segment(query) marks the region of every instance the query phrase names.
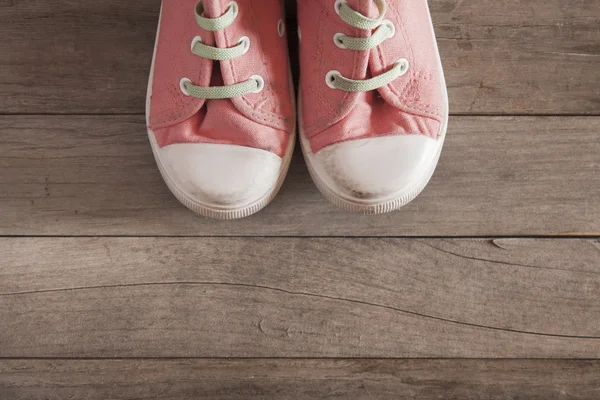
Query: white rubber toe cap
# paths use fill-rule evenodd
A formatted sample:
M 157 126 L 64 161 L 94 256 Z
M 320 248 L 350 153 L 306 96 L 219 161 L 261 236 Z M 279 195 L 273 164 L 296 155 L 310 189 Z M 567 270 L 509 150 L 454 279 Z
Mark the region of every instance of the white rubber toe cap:
M 373 207 L 384 205 L 381 209 L 354 209 L 350 207 L 349 211 L 380 213 L 398 208 L 414 198 L 428 182 L 438 161 L 443 140 L 436 140 L 423 135 L 411 134 L 409 135 L 394 135 L 343 142 L 326 147 L 310 158 L 311 166 L 320 181 L 332 195 L 341 200 Z M 347 205 L 337 204 L 347 209 Z M 340 203 L 331 198 L 336 203 Z
M 282 169 L 282 159 L 273 153 L 263 150 L 241 146 L 217 144 L 191 144 L 174 144 L 158 149 L 157 155 L 170 187 L 187 206 L 197 212 L 207 214 L 204 209 L 219 211 L 238 210 L 244 209 L 269 198 L 270 193 L 277 188 Z

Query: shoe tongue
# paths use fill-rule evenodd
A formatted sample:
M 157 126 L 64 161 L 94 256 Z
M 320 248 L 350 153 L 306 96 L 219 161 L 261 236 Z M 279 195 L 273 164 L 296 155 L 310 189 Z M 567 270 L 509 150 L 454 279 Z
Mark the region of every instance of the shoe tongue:
M 375 5 L 373 0 L 347 0 L 348 4 L 355 10 L 359 12 L 365 16 L 371 18 L 377 18 L 379 15 L 378 10 L 376 5 Z
M 230 0 L 202 0 L 204 8 L 204 16 L 207 18 L 217 18 L 224 14 L 230 4 Z

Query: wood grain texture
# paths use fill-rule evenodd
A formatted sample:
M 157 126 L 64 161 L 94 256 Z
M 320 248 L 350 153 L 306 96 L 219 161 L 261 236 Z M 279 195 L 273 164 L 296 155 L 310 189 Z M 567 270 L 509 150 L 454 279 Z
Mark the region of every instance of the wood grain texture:
M 297 154 L 281 193 L 265 210 L 250 218 L 231 222 L 218 222 L 198 217 L 179 204 L 170 193 L 159 175 L 147 140 L 143 116 L 76 117 L 72 116 L 0 116 L 0 235 L 262 235 L 411 236 L 600 235 L 600 117 L 555 118 L 519 117 L 456 117 L 452 119 L 446 145 L 437 171 L 431 183 L 419 197 L 400 212 L 374 217 L 347 214 L 330 205 L 318 192 L 308 174 L 301 155 Z
M 447 77 L 453 114 L 600 114 L 600 70 L 597 66 L 600 59 L 600 29 L 600 11 L 595 0 L 566 1 L 562 0 L 430 0 L 431 7 Z M 111 0 L 98 1 L 64 0 L 49 2 L 42 0 L 9 0 L 0 4 L 0 35 L 11 39 L 0 42 L 0 113 L 143 113 L 145 92 L 160 4 L 160 0 L 137 1 Z M 290 21 L 292 35 L 296 22 Z
M 136 399 L 149 398 L 163 400 L 222 399 L 375 399 L 408 398 L 418 400 L 432 399 L 491 400 L 564 400 L 568 399 L 595 400 L 600 397 L 600 361 L 500 360 L 252 360 L 244 360 L 0 360 L 0 397 L 13 400 L 60 400 L 74 398 L 83 400 L 102 399 Z
M 311 182 L 300 154 L 296 154 L 284 188 L 272 205 L 258 215 L 240 221 L 218 222 L 196 217 L 171 196 L 158 173 L 145 135 L 144 100 L 160 0 L 134 2 L 122 0 L 7 0 L 0 7 L 0 55 L 0 121 L 0 236 L 0 304 L 0 399 L 184 399 L 294 398 L 535 399 L 600 399 L 600 125 L 600 20 L 598 0 L 429 0 L 451 94 L 451 113 L 472 115 L 454 117 L 438 171 L 424 193 L 402 211 L 374 218 L 345 214 L 327 203 Z M 297 75 L 297 49 L 293 1 L 289 1 L 288 18 L 293 64 Z M 557 236 L 561 239 L 506 238 L 506 236 Z M 492 117 L 488 114 L 539 115 L 528 117 Z M 459 236 L 485 236 L 481 239 L 464 239 Z
M 6 238 L 0 239 L 0 322 L 0 357 L 387 357 L 600 358 L 600 244 L 599 240 L 512 239 L 477 240 L 325 238 Z

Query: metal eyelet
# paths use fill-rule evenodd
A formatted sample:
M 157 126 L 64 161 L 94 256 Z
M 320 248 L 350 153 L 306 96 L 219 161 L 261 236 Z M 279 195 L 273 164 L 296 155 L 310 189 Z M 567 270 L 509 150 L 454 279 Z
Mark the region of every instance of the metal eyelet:
M 250 47 L 250 40 L 248 36 L 244 36 L 239 39 L 238 44 L 243 44 L 243 50 L 244 50 L 243 54 L 245 54 L 249 51 Z
M 192 54 L 194 51 L 194 47 L 195 49 L 196 44 L 201 43 L 202 43 L 202 38 L 199 36 L 195 36 L 197 37 L 194 37 L 191 43 L 191 48 Z
M 186 86 L 188 84 L 192 84 L 191 80 L 185 77 L 180 80 L 180 89 L 182 93 L 186 96 L 190 96 L 190 94 Z
M 285 23 L 283 19 L 280 19 L 278 22 L 277 28 L 278 34 L 280 37 L 284 37 L 286 30 Z
M 330 70 L 326 75 L 325 79 L 327 86 L 333 89 L 337 89 L 333 84 L 335 81 L 336 77 L 341 76 L 341 74 L 339 71 L 335 70 Z
M 405 74 L 408 70 L 410 66 L 409 61 L 406 59 L 403 58 L 398 60 L 394 63 L 394 66 L 399 65 L 400 65 L 401 70 L 402 74 Z
M 235 18 L 238 16 L 239 11 L 239 7 L 237 2 L 236 1 L 232 1 L 229 3 L 229 7 L 231 7 Z
M 336 0 L 334 4 L 335 11 L 339 16 L 340 14 L 341 8 L 344 3 L 348 3 L 347 2 L 346 0 Z
M 340 39 L 346 35 L 342 33 L 336 33 L 333 38 L 334 43 L 338 48 L 342 49 L 346 49 L 348 48 L 344 45 L 343 40 Z
M 265 86 L 265 82 L 263 78 L 261 76 L 257 75 L 254 75 L 249 78 L 249 79 L 254 80 L 256 81 L 258 86 L 256 90 L 255 90 L 250 93 L 261 93 Z

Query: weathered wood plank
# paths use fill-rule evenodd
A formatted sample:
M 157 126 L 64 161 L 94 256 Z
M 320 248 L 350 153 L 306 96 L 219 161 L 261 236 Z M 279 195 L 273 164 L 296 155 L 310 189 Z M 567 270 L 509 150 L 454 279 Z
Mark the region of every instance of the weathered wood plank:
M 217 222 L 195 216 L 176 201 L 164 184 L 158 172 L 147 141 L 143 116 L 74 117 L 70 116 L 0 116 L 0 235 L 309 235 L 420 236 L 571 235 L 600 235 L 600 117 L 553 118 L 457 117 L 452 119 L 446 145 L 439 168 L 429 186 L 419 198 L 399 212 L 377 217 L 351 215 L 338 210 L 321 196 L 310 179 L 301 156 L 297 155 L 282 191 L 272 204 L 255 216 L 241 221 Z
M 86 1 L 78 0 L 64 0 L 49 2 L 42 0 L 11 0 L 0 3 L 0 37 L 11 39 L 0 41 L 0 113 L 121 113 L 144 112 L 143 100 L 151 58 L 161 0 L 136 1 L 122 0 Z
M 600 11 L 595 0 L 523 0 L 518 2 L 505 0 L 430 0 L 431 6 L 447 76 L 453 113 L 483 114 L 600 114 L 600 71 L 598 67 L 600 35 Z M 144 113 L 144 96 L 160 4 L 160 0 L 137 1 L 109 0 L 100 1 L 62 0 L 49 3 L 43 0 L 4 1 L 0 6 L 0 35 L 11 39 L 0 42 L 0 113 Z M 290 21 L 292 32 L 296 22 Z
M 6 238 L 0 240 L 0 305 L 0 357 L 451 357 L 600 358 L 600 242 L 596 239 L 505 239 L 485 240 L 304 238 Z
M 517 0 L 439 0 L 430 2 L 449 88 L 451 109 L 452 113 L 527 114 L 598 114 L 600 110 L 600 70 L 597 66 L 600 59 L 600 9 L 596 0 Z
M 86 399 L 124 399 L 141 398 L 186 400 L 191 399 L 263 399 L 267 398 L 288 399 L 387 399 L 394 398 L 427 399 L 552 400 L 565 399 L 594 400 L 600 397 L 600 361 L 546 360 L 285 360 L 281 359 L 215 360 L 185 360 L 0 360 L 0 397 L 13 400 L 61 400 L 69 398 Z

